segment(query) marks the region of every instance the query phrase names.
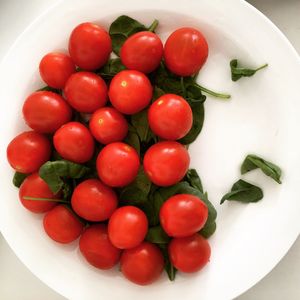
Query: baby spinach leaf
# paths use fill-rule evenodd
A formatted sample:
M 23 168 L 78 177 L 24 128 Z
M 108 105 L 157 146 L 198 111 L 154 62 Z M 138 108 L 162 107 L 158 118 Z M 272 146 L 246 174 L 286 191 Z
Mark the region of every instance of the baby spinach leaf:
M 21 173 L 19 172 L 15 172 L 13 179 L 13 182 L 14 186 L 18 187 L 19 188 L 28 175 L 28 174 Z
M 245 203 L 256 202 L 257 202 L 263 198 L 263 192 L 261 188 L 251 184 L 245 181 L 240 179 L 232 186 L 231 191 L 224 195 L 221 200 L 220 204 L 223 204 L 225 200 L 232 201 L 237 201 Z
M 213 222 L 207 223 L 199 232 L 199 234 L 203 236 L 204 238 L 208 238 L 213 235 L 216 230 L 216 223 L 214 220 Z
M 126 143 L 133 147 L 137 152 L 139 156 L 140 154 L 140 141 L 138 136 L 136 132 L 129 129 L 128 133 L 124 141 Z
M 280 167 L 279 167 L 271 162 L 264 159 L 253 154 L 249 154 L 251 155 L 247 155 L 247 156 L 243 162 L 241 168 L 241 174 L 244 174 L 252 170 L 259 168 L 261 169 L 263 173 L 272 178 L 278 183 L 281 184 L 281 179 L 280 181 L 281 173 L 282 173 Z
M 197 189 L 202 193 L 204 193 L 202 183 L 200 178 L 196 170 L 194 169 L 189 169 L 185 177 L 187 182 L 193 187 Z
M 170 238 L 162 228 L 160 225 L 154 227 L 150 227 L 147 233 L 145 240 L 152 243 L 157 244 L 167 244 L 170 240 Z
M 249 77 L 253 76 L 256 72 L 268 66 L 268 64 L 265 64 L 255 69 L 246 68 L 238 66 L 238 64 L 239 64 L 237 59 L 234 59 L 230 61 L 231 75 L 231 77 L 232 81 L 236 81 L 240 79 L 242 77 Z
M 128 37 L 135 33 L 142 31 L 154 31 L 158 24 L 158 21 L 156 20 L 151 24 L 149 28 L 146 27 L 142 24 L 136 20 L 128 16 L 124 15 L 123 15 L 119 17 L 111 24 L 109 31 L 112 41 L 112 47 L 114 52 L 118 55 L 123 44 Z
M 82 177 L 88 173 L 91 170 L 85 166 L 65 160 L 60 160 L 56 161 L 49 161 L 45 163 L 40 167 L 39 171 L 39 175 L 48 185 L 51 190 L 54 194 L 58 193 L 64 186 L 65 182 L 62 178 L 72 178 L 77 179 Z M 67 191 L 63 193 L 69 193 Z
M 49 86 L 45 86 L 45 87 L 39 89 L 36 91 L 48 91 L 56 93 L 60 95 L 62 95 L 62 90 L 56 89 Z
M 174 281 L 176 276 L 177 270 L 172 264 L 169 257 L 167 245 L 165 244 L 158 244 L 158 245 L 161 250 L 164 257 L 165 265 L 165 270 L 167 274 L 170 281 Z
M 97 71 L 97 74 L 107 80 L 111 80 L 115 75 L 121 71 L 126 69 L 126 68 L 122 63 L 120 58 L 112 58 L 114 59 L 110 59 L 102 68 Z
M 166 93 L 160 88 L 156 86 L 155 85 L 153 89 L 153 93 L 152 102 L 153 102 Z
M 131 116 L 131 122 L 133 126 L 134 126 L 139 137 L 141 142 L 148 142 L 149 140 L 149 131 L 150 131 L 147 114 L 147 109 L 144 110 Z

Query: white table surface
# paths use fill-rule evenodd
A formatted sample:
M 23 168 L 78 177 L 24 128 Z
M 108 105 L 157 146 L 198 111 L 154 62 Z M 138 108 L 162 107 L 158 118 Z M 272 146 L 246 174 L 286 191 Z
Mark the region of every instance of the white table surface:
M 59 295 L 44 284 L 29 271 L 19 260 L 11 250 L 2 236 L 0 234 L 0 299 L 7 300 L 64 300 L 65 298 Z M 300 300 L 300 237 L 298 239 L 283 260 L 274 268 L 275 269 L 256 285 L 235 300 Z M 54 2 L 53 0 L 0 0 L 0 60 L 16 38 L 31 21 Z M 249 0 L 249 2 L 255 6 L 270 18 L 286 35 L 300 54 L 300 0 Z

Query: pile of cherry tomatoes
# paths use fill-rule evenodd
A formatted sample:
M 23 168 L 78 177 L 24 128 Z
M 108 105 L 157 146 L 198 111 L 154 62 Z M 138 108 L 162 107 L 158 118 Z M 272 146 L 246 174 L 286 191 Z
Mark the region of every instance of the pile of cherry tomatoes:
M 164 256 L 158 246 L 144 240 L 148 230 L 148 221 L 144 211 L 134 206 L 118 206 L 118 189 L 127 185 L 134 181 L 142 164 L 145 173 L 155 185 L 165 187 L 178 183 L 185 175 L 189 167 L 190 159 L 189 154 L 185 146 L 176 141 L 186 135 L 192 127 L 193 119 L 191 107 L 183 97 L 173 94 L 166 94 L 153 100 L 153 88 L 147 75 L 156 69 L 163 59 L 168 69 L 175 74 L 181 76 L 190 76 L 197 73 L 205 62 L 208 55 L 208 48 L 206 40 L 198 30 L 191 28 L 182 28 L 174 31 L 163 45 L 158 35 L 152 32 L 144 31 L 133 34 L 124 43 L 120 52 L 121 62 L 127 69 L 115 74 L 109 85 L 94 72 L 106 64 L 112 52 L 112 44 L 110 36 L 103 27 L 90 23 L 84 23 L 77 26 L 72 32 L 69 39 L 69 54 L 55 52 L 45 55 L 40 62 L 39 69 L 41 77 L 46 84 L 53 89 L 62 90 L 61 94 L 49 90 L 37 91 L 27 97 L 22 108 L 23 116 L 26 123 L 32 130 L 21 133 L 10 142 L 7 148 L 7 157 L 10 164 L 16 171 L 27 175 L 19 189 L 19 198 L 24 207 L 34 213 L 45 213 L 43 222 L 44 228 L 49 237 L 60 243 L 69 243 L 80 237 L 79 242 L 80 251 L 90 264 L 101 269 L 110 269 L 120 261 L 120 271 L 132 282 L 143 285 L 151 283 L 159 277 L 165 266 Z M 194 272 L 200 270 L 210 259 L 210 247 L 206 239 L 197 233 L 204 225 L 208 216 L 207 206 L 198 197 L 187 194 L 179 194 L 169 198 L 163 205 L 160 211 L 160 224 L 171 240 L 168 246 L 168 251 L 171 263 L 181 272 Z M 75 186 L 69 204 L 59 203 L 63 192 L 53 194 L 46 182 L 38 175 L 39 168 L 50 159 L 54 150 L 62 159 L 81 164 L 87 163 L 92 159 L 99 144 L 103 146 L 96 158 L 96 170 L 98 177 L 84 180 Z M 127 119 L 128 115 L 135 114 L 148 107 L 148 123 L 154 134 L 159 137 L 159 141 L 147 150 L 142 160 L 136 150 L 131 146 L 123 142 L 128 133 L 129 128 Z M 77 111 L 89 119 L 88 126 L 73 119 Z M 84 220 L 90 222 L 87 227 Z

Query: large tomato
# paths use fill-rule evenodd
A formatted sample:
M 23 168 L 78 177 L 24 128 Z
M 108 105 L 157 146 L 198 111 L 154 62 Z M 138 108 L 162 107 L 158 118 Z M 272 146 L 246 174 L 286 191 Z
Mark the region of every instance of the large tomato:
M 42 178 L 40 178 L 38 172 L 32 174 L 25 179 L 20 187 L 19 192 L 19 198 L 23 206 L 30 211 L 36 213 L 43 213 L 49 211 L 58 203 L 49 201 L 40 201 L 39 197 L 40 198 L 45 198 L 49 200 L 52 199 L 58 199 L 60 195 L 56 195 L 52 193 L 48 186 Z M 37 198 L 37 200 L 33 200 L 23 199 L 27 197 Z
M 147 233 L 148 227 L 148 221 L 146 216 L 144 212 L 138 208 L 134 206 L 124 206 L 119 208 L 114 212 L 109 220 L 108 227 L 108 231 L 109 237 L 113 245 L 118 248 L 123 249 L 127 249 L 135 247 L 141 243 L 144 239 Z
M 163 45 L 158 35 L 152 32 L 147 31 L 143 31 L 134 34 L 127 39 L 123 45 L 120 52 L 120 56 L 123 64 L 125 65 L 127 69 L 136 70 L 145 73 L 149 73 L 155 70 L 159 65 L 162 58 L 163 52 Z
M 107 100 L 107 87 L 105 81 L 99 76 L 94 73 L 90 72 L 77 72 L 70 77 L 67 82 L 65 86 L 64 92 L 67 100 L 70 105 L 76 110 L 80 112 L 87 113 L 92 113 L 98 109 L 106 104 Z
M 85 126 L 78 122 L 69 122 L 56 131 L 53 138 L 54 146 L 57 152 L 65 159 L 72 161 L 76 163 L 82 163 L 86 162 L 91 159 L 94 151 L 94 141 L 92 136 L 88 129 Z
M 208 209 L 205 203 L 197 197 L 193 195 L 187 194 L 178 194 L 171 197 L 166 201 L 165 201 L 160 210 L 160 222 L 162 226 L 165 231 L 169 236 L 178 237 L 183 237 L 191 235 L 197 232 L 202 229 L 206 222 L 208 217 Z
M 103 221 L 108 219 L 112 214 L 117 207 L 118 203 L 116 194 L 113 189 L 106 186 L 97 179 L 89 179 L 84 181 L 77 185 L 73 192 L 71 201 L 72 207 L 77 214 L 81 217 L 89 221 Z
M 107 225 L 103 224 L 95 224 L 85 229 L 83 233 L 80 238 L 79 243 L 80 250 L 82 254 L 89 263 L 95 267 L 101 269 L 109 269 L 116 265 L 119 260 L 121 250 L 112 245 L 108 237 Z
M 145 172 L 151 181 L 155 184 L 159 186 L 168 186 L 173 185 L 179 182 L 185 175 L 189 167 L 190 159 L 188 152 L 185 147 L 181 144 L 177 142 L 173 141 L 163 141 L 155 144 L 148 149 L 145 154 L 143 163 Z
M 160 137 L 164 139 L 171 140 L 176 140 L 181 138 L 185 136 L 190 130 L 192 126 L 193 121 L 193 117 L 191 108 L 185 99 L 180 96 L 173 94 L 165 94 L 156 100 L 150 107 L 148 113 L 148 117 L 149 125 L 153 132 Z
M 109 97 L 112 104 L 117 110 L 125 114 L 133 114 L 137 113 L 147 107 L 151 100 L 152 96 L 152 87 L 150 82 L 146 75 L 138 71 L 132 70 L 124 70 L 115 75 L 110 84 L 109 91 Z
M 76 70 L 75 65 L 70 56 L 63 53 L 57 52 L 53 52 L 45 55 L 40 62 L 39 67 L 40 74 L 45 83 L 51 87 L 58 89 L 63 89 L 67 80 Z
M 99 26 L 95 24 L 86 22 L 79 25 L 72 31 L 69 41 L 69 52 L 71 57 L 77 66 L 85 70 L 93 70 L 97 69 L 101 67 L 106 63 L 109 58 L 110 54 L 112 50 L 112 44 L 111 39 L 109 35 L 106 30 Z
M 37 171 L 43 163 L 44 164 L 50 158 L 51 152 L 51 145 L 48 139 L 43 135 L 39 133 L 32 131 L 28 131 L 20 134 L 13 139 L 9 144 L 7 148 L 7 158 L 12 168 L 21 173 L 31 173 Z
M 150 284 L 156 280 L 161 274 L 164 268 L 164 259 L 162 254 L 158 247 L 148 242 L 144 242 L 132 249 L 126 249 L 122 254 L 120 263 L 120 267 L 121 271 L 127 279 L 137 284 L 141 285 L 145 285 Z
M 26 123 L 30 127 L 36 131 L 42 133 L 54 133 L 58 129 L 64 124 L 70 121 L 72 116 L 72 111 L 70 107 L 63 98 L 59 95 L 55 93 L 48 91 L 39 91 L 31 94 L 25 101 L 23 105 L 23 115 Z
M 178 29 L 171 34 L 168 38 L 165 44 L 164 49 L 164 54 L 165 62 L 169 70 L 177 75 L 182 76 L 190 76 L 196 74 L 204 64 L 208 56 L 208 46 L 207 42 L 205 38 L 201 32 L 193 28 L 186 27 Z

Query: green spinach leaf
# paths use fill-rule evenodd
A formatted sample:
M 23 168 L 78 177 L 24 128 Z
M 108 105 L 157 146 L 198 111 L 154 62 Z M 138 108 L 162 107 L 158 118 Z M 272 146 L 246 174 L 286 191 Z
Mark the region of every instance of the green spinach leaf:
M 13 179 L 13 182 L 14 186 L 18 187 L 19 188 L 28 175 L 28 174 L 21 173 L 19 172 L 15 172 Z
M 185 177 L 187 182 L 193 187 L 197 189 L 202 193 L 204 193 L 202 183 L 200 178 L 196 170 L 194 169 L 189 169 Z
M 107 80 L 111 80 L 115 75 L 121 71 L 126 69 L 126 68 L 122 63 L 120 58 L 112 58 L 114 59 L 110 59 L 102 68 L 97 71 L 97 74 Z
M 157 244 L 167 244 L 170 240 L 171 239 L 162 228 L 160 225 L 154 227 L 150 227 L 147 233 L 145 240 L 152 243 Z
M 281 184 L 281 179 L 280 181 L 281 173 L 282 173 L 280 167 L 279 167 L 271 162 L 264 159 L 253 154 L 249 154 L 251 155 L 247 155 L 247 156 L 243 162 L 241 168 L 241 174 L 244 174 L 252 170 L 259 168 L 261 169 L 263 173 L 272 178 L 278 183 Z
M 128 133 L 124 141 L 126 143 L 133 147 L 137 152 L 139 156 L 140 154 L 140 141 L 138 135 L 135 131 L 129 129 Z
M 232 81 L 236 81 L 240 79 L 242 77 L 249 77 L 253 76 L 256 72 L 268 66 L 268 64 L 265 64 L 255 69 L 240 67 L 237 59 L 234 59 L 230 61 L 231 75 L 231 77 Z
M 232 201 L 237 201 L 245 203 L 257 202 L 263 198 L 263 192 L 261 188 L 247 182 L 243 180 L 238 180 L 232 187 L 230 192 L 229 192 L 222 197 L 220 204 L 224 203 L 225 200 Z
M 172 264 L 169 257 L 167 245 L 165 244 L 158 244 L 158 245 L 161 250 L 164 257 L 165 265 L 165 270 L 167 274 L 170 281 L 174 281 L 176 276 L 177 270 Z
M 69 188 L 67 188 L 64 179 L 75 178 L 73 179 L 78 179 L 86 175 L 90 170 L 90 169 L 85 166 L 65 160 L 59 160 L 57 161 L 49 161 L 45 163 L 41 166 L 39 171 L 39 175 L 48 185 L 51 191 L 55 194 L 59 192 L 63 187 L 63 191 L 66 196 L 69 192 Z
M 48 91 L 56 93 L 60 95 L 62 95 L 62 90 L 56 89 L 49 86 L 45 86 L 45 87 L 39 89 L 36 91 Z
M 207 223 L 199 232 L 199 234 L 203 236 L 204 238 L 208 238 L 213 235 L 216 230 L 216 223 L 214 220 L 213 222 Z

